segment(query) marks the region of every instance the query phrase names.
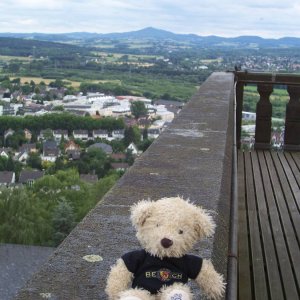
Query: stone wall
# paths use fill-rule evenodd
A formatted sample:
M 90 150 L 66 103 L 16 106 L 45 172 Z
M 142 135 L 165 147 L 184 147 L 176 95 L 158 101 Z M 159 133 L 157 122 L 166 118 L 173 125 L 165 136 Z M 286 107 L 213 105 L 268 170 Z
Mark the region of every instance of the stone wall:
M 105 197 L 85 218 L 71 233 L 42 268 L 19 293 L 15 299 L 41 299 L 45 298 L 54 300 L 99 299 L 106 299 L 104 292 L 106 278 L 111 265 L 125 252 L 138 248 L 139 246 L 129 219 L 129 207 L 138 200 L 150 198 L 154 200 L 164 197 L 180 195 L 212 211 L 217 225 L 216 233 L 214 237 L 201 242 L 195 248 L 195 252 L 206 258 L 212 257 L 214 264 L 218 270 L 226 275 L 227 269 L 227 256 L 229 233 L 229 217 L 231 182 L 233 131 L 233 75 L 229 73 L 213 73 L 167 129 L 134 164 Z M 91 262 L 89 258 L 95 258 L 96 262 Z M 87 255 L 97 255 L 94 257 L 87 257 Z

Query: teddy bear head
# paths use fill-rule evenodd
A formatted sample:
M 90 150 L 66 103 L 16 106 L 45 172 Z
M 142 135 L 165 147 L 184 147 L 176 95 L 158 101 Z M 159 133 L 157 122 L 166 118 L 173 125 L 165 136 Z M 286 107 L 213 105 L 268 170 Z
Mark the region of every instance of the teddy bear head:
M 137 231 L 136 235 L 142 247 L 149 253 L 160 258 L 167 257 L 181 257 L 191 250 L 195 243 L 199 240 L 206 237 L 211 236 L 214 232 L 215 225 L 211 217 L 207 211 L 179 197 L 174 197 L 170 198 L 165 198 L 155 201 L 150 201 L 143 200 L 134 205 L 131 209 L 131 219 L 133 224 Z

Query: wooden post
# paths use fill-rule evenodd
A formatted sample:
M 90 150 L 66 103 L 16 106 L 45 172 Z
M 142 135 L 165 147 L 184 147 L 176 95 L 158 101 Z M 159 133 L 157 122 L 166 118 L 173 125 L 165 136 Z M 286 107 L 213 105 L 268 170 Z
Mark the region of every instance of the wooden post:
M 243 101 L 244 87 L 244 83 L 240 82 L 237 82 L 236 87 L 236 144 L 238 149 L 240 149 L 241 143 L 241 131 L 242 117 Z
M 259 84 L 257 88 L 258 92 L 260 95 L 260 99 L 257 104 L 256 111 L 256 117 L 255 140 L 255 146 L 254 144 L 255 149 L 270 149 L 271 133 L 271 129 L 272 109 L 272 105 L 270 102 L 270 96 L 273 91 L 273 86 L 269 84 Z
M 289 150 L 295 150 L 300 151 L 300 100 L 299 102 L 300 96 L 300 86 L 288 86 L 287 89 L 291 100 L 287 103 L 286 108 L 285 132 L 284 135 L 284 149 Z

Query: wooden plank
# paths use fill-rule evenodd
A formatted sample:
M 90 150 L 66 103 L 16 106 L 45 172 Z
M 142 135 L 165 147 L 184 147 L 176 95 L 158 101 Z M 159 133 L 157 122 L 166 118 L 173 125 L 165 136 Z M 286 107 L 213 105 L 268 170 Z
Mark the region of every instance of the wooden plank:
M 239 280 L 238 293 L 238 299 L 251 300 L 253 299 L 252 294 L 251 272 L 250 261 L 249 244 L 248 240 L 247 211 L 246 197 L 245 184 L 244 156 L 242 151 L 238 151 L 238 197 L 239 219 L 238 246 L 239 246 L 238 255 L 238 276 Z
M 262 240 L 262 244 L 265 262 L 266 262 L 267 279 L 269 287 L 270 298 L 276 300 L 280 300 L 284 299 L 283 289 L 281 281 L 275 249 L 275 246 L 273 242 L 273 235 L 272 233 L 268 215 L 268 209 L 266 204 L 265 193 L 263 182 L 261 174 L 261 167 L 258 158 L 258 153 L 263 158 L 263 151 L 252 152 L 253 173 L 254 177 L 257 204 L 258 210 L 259 223 L 261 230 Z
M 245 152 L 245 164 L 246 168 L 245 172 L 246 178 L 246 189 L 247 195 L 248 213 L 250 240 L 250 245 L 251 257 L 253 272 L 254 298 L 263 300 L 268 299 L 268 294 L 267 285 L 264 267 L 264 262 L 260 235 L 260 231 L 257 214 L 256 202 L 254 185 L 252 168 L 251 157 L 251 153 Z
M 295 200 L 298 210 L 299 213 L 300 211 L 300 192 L 298 184 L 291 169 L 289 164 L 288 163 L 286 158 L 283 153 L 278 153 L 278 156 L 284 169 L 288 182 L 294 197 L 294 202 Z
M 270 172 L 270 176 L 274 190 L 274 194 L 278 208 L 280 213 L 280 217 L 283 229 L 286 242 L 288 246 L 290 260 L 293 268 L 293 272 L 297 286 L 298 292 L 299 294 L 300 276 L 300 257 L 299 240 L 296 232 L 299 231 L 299 215 L 294 201 L 290 201 L 293 197 L 288 184 L 284 171 L 276 153 L 266 153 L 266 159 L 268 167 Z M 298 228 L 295 227 L 296 224 Z
M 272 235 L 274 239 L 279 274 L 283 285 L 284 292 L 286 299 L 297 299 L 298 297 L 297 287 L 296 287 L 293 274 L 291 262 L 289 258 L 287 246 L 285 242 L 283 229 L 281 225 L 280 218 L 275 197 L 274 196 L 274 188 L 272 184 L 263 152 L 259 152 L 258 155 L 261 167 L 262 177 L 268 209 L 270 220 L 271 229 Z M 271 293 L 277 289 L 271 285 Z M 273 176 L 277 176 L 274 173 Z
M 290 154 L 294 160 L 296 165 L 297 165 L 298 170 L 300 170 L 300 152 L 290 152 Z
M 277 158 L 278 154 L 276 153 L 272 153 L 272 157 L 274 161 L 278 175 L 280 179 L 280 183 L 282 187 L 282 188 L 289 214 L 289 217 L 292 222 L 293 227 L 295 232 L 295 236 L 294 237 L 298 242 L 299 245 L 300 235 L 300 220 L 299 211 L 293 194 L 287 177 L 286 174 L 288 166 L 289 165 L 282 165 L 280 159 Z M 286 169 L 283 168 L 285 167 Z
M 298 185 L 298 188 L 300 188 L 300 171 L 291 152 L 285 152 L 284 154 L 287 161 L 292 171 L 296 181 Z

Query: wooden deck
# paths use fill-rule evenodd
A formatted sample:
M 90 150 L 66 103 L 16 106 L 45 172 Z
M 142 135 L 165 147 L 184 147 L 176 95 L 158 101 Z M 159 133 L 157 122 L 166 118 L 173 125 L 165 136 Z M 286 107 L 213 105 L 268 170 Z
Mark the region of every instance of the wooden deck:
M 300 299 L 300 213 L 300 153 L 261 151 L 244 152 L 238 151 L 238 190 L 239 212 L 239 284 L 238 291 L 240 300 L 263 299 L 293 300 Z

